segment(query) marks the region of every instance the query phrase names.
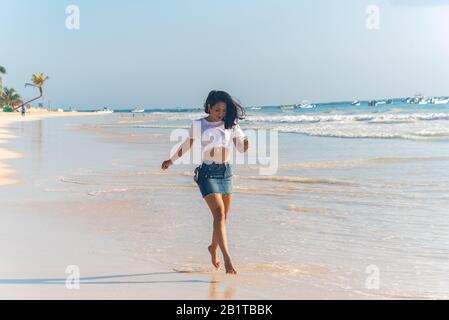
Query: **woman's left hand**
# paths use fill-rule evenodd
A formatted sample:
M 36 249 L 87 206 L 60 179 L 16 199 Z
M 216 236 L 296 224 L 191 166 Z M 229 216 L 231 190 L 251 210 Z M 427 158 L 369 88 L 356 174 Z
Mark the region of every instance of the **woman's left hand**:
M 165 161 L 164 161 L 161 166 L 161 169 L 164 170 L 168 169 L 169 167 L 173 165 L 172 159 L 171 161 L 170 159 Z

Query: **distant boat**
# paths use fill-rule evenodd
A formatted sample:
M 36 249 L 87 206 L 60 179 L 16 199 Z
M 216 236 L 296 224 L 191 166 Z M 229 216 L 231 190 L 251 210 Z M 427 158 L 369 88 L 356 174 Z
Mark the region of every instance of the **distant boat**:
M 281 106 L 280 109 L 285 110 L 290 110 L 295 108 L 295 106 L 293 105 L 283 105 L 285 106 Z
M 380 105 L 389 104 L 388 101 L 378 100 L 372 100 L 368 102 L 368 105 L 371 106 L 376 106 Z
M 107 107 L 104 107 L 102 110 L 96 111 L 97 113 L 108 114 L 114 113 L 115 112 Z
M 431 99 L 429 99 L 425 97 L 420 94 L 418 94 L 413 97 L 414 98 L 409 98 L 407 99 L 407 103 L 411 104 L 426 105 L 430 103 Z
M 449 98 L 431 98 L 429 102 L 431 103 L 429 104 L 449 104 Z
M 313 104 L 298 104 L 300 105 L 295 105 L 295 108 L 302 109 L 311 109 L 317 107 Z
M 360 106 L 361 104 L 361 102 L 357 100 L 353 101 L 351 105 L 356 106 Z
M 317 107 L 315 105 L 310 103 L 307 101 L 302 101 L 298 104 L 296 104 L 295 103 L 294 108 L 305 109 L 309 109 Z
M 251 107 L 252 110 L 259 110 L 262 108 L 260 107 Z
M 132 110 L 132 113 L 144 113 L 145 111 L 145 109 L 136 108 Z

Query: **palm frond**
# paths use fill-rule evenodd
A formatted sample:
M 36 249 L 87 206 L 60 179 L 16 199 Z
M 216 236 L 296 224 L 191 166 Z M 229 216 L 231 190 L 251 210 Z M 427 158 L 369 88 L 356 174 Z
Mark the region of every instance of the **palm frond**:
M 33 74 L 31 80 L 34 85 L 38 87 L 42 87 L 49 78 L 48 76 L 42 73 L 37 73 L 39 74 Z
M 3 91 L 3 94 L 0 98 L 0 102 L 1 100 L 2 104 L 13 104 L 18 102 L 21 101 L 21 97 L 14 88 L 9 88 L 5 87 Z

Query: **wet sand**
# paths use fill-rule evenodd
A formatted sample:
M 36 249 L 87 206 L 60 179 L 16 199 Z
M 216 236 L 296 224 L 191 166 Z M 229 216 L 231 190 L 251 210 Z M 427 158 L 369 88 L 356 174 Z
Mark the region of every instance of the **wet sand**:
M 176 166 L 163 173 L 159 168 L 172 145 L 167 130 L 140 128 L 131 123 L 124 128 L 119 125 L 128 120 L 117 114 L 112 117 L 87 117 L 47 118 L 36 121 L 11 123 L 5 130 L 7 135 L 17 136 L 0 146 L 22 157 L 2 162 L 12 170 L 6 177 L 16 182 L 1 186 L 2 213 L 0 227 L 1 243 L 0 248 L 4 254 L 0 268 L 0 297 L 10 298 L 113 299 L 351 299 L 428 298 L 445 296 L 444 266 L 440 266 L 436 250 L 410 252 L 398 235 L 407 234 L 405 229 L 395 230 L 390 219 L 414 218 L 413 195 L 376 179 L 392 170 L 390 162 L 403 164 L 444 164 L 447 159 L 445 153 L 429 159 L 426 153 L 404 158 L 386 154 L 380 158 L 361 156 L 339 160 L 334 158 L 324 159 L 320 151 L 315 158 L 285 160 L 281 162 L 281 172 L 275 177 L 260 179 L 255 168 L 244 166 L 235 167 L 234 201 L 228 223 L 229 244 L 239 275 L 235 277 L 213 270 L 207 250 L 211 234 L 211 216 L 192 179 L 192 165 Z M 409 274 L 401 275 L 419 262 L 426 263 L 430 261 L 435 263 L 423 269 L 430 276 L 418 278 L 428 287 L 421 289 L 409 282 Z M 366 289 L 366 267 L 373 264 L 380 266 L 382 285 L 380 290 Z M 67 266 L 79 266 L 81 281 L 80 291 L 67 289 L 65 285 Z M 304 141 L 290 141 L 308 147 L 326 139 L 304 137 Z M 332 139 L 327 149 L 338 148 L 355 141 Z M 411 228 L 424 224 L 418 220 L 410 224 L 400 223 Z M 435 227 L 434 235 L 444 234 L 444 229 Z M 395 213 L 379 219 L 382 211 Z M 374 172 L 373 184 L 365 178 Z M 397 253 L 402 253 L 400 262 L 396 261 Z M 418 260 L 416 255 L 424 252 L 424 256 Z M 428 243 L 420 238 L 415 243 Z
M 24 187 L 29 181 L 17 179 L 13 161 L 24 157 L 25 167 L 32 167 L 22 153 L 13 151 L 20 140 L 31 137 L 14 136 L 7 127 L 13 124 L 43 120 L 51 117 L 84 116 L 92 114 L 75 114 L 47 113 L 28 115 L 23 118 L 17 114 L 0 113 L 0 186 L 2 193 L 2 204 L 0 228 L 2 259 L 0 266 L 0 299 L 158 299 L 183 298 L 188 291 L 192 298 L 204 298 L 204 290 L 198 293 L 198 288 L 215 286 L 214 281 L 209 275 L 187 275 L 152 264 L 135 261 L 130 255 L 121 251 L 120 245 L 104 236 L 96 234 L 80 222 L 79 214 L 88 214 L 90 222 L 102 216 L 103 209 L 111 204 L 99 204 L 71 203 L 67 201 L 56 202 L 40 197 L 39 201 L 28 201 Z M 71 276 L 76 276 L 79 271 L 80 279 L 67 283 Z M 186 291 L 178 291 L 178 284 L 182 284 Z M 89 215 L 93 212 L 98 213 L 97 217 Z M 11 190 L 11 185 L 15 185 L 16 189 Z M 120 210 L 124 206 L 114 206 Z M 7 197 L 8 191 L 12 197 Z M 23 190 L 23 197 L 19 196 Z
M 96 115 L 93 113 L 68 113 L 41 111 L 34 109 L 33 112 L 27 114 L 23 117 L 18 113 L 10 113 L 0 112 L 0 186 L 17 183 L 13 176 L 15 171 L 6 163 L 22 157 L 22 154 L 15 152 L 4 147 L 4 145 L 17 137 L 8 130 L 8 126 L 14 123 L 36 121 L 41 120 L 46 118 L 59 117 L 88 116 Z
M 203 259 L 196 264 L 168 264 L 154 258 L 152 252 L 141 250 L 139 235 L 133 236 L 132 227 L 149 225 L 163 232 L 165 223 L 157 214 L 158 206 L 157 200 L 152 203 L 97 197 L 84 191 L 83 187 L 90 185 L 65 179 L 64 175 L 89 169 L 75 156 L 81 153 L 74 144 L 80 143 L 82 149 L 88 151 L 83 157 L 87 163 L 98 161 L 97 170 L 107 158 L 114 163 L 109 154 L 104 153 L 104 159 L 96 155 L 94 147 L 101 148 L 98 142 L 107 143 L 113 138 L 105 134 L 106 140 L 96 133 L 94 138 L 90 132 L 82 133 L 64 119 L 51 119 L 50 115 L 29 116 L 25 119 L 1 115 L 0 126 L 2 133 L 2 182 L 0 195 L 2 203 L 0 229 L 2 260 L 0 267 L 0 299 L 239 299 L 326 298 L 322 291 L 305 287 L 298 291 L 298 287 L 287 290 L 278 286 L 272 279 L 266 279 L 263 274 L 263 266 L 248 264 L 241 268 L 239 276 L 227 276 L 223 270 L 213 271 L 205 245 Z M 170 240 L 175 245 L 180 242 L 175 238 Z M 196 205 L 203 206 L 199 197 Z M 139 142 L 131 137 L 131 144 Z M 81 118 L 76 120 L 78 124 L 84 122 Z M 178 256 L 183 257 L 185 252 L 180 251 Z M 153 162 L 159 164 L 157 155 Z M 79 282 L 74 278 L 79 273 Z M 66 284 L 71 278 L 76 281 Z M 144 241 L 152 241 L 150 236 Z

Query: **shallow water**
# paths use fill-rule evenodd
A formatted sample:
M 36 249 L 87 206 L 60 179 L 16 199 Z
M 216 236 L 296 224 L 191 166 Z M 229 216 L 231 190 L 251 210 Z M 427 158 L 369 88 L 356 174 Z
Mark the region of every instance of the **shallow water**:
M 374 130 L 365 119 L 356 129 L 365 131 L 351 134 L 353 138 L 291 133 L 281 131 L 279 135 L 279 167 L 275 176 L 260 176 L 257 165 L 234 165 L 234 200 L 228 224 L 230 248 L 239 271 L 244 274 L 253 274 L 272 279 L 274 283 L 290 286 L 287 297 L 295 298 L 295 289 L 307 284 L 323 292 L 323 297 L 332 292 L 345 296 L 409 298 L 449 298 L 449 221 L 446 216 L 449 205 L 449 176 L 446 172 L 449 162 L 448 140 L 442 135 L 429 134 L 428 139 L 415 139 L 416 135 L 394 139 L 377 138 L 377 133 L 384 135 L 383 129 L 388 128 L 389 136 L 415 130 L 416 123 L 428 129 L 437 124 L 449 132 L 448 120 L 415 120 L 404 130 L 404 122 L 382 124 Z M 211 239 L 211 216 L 193 180 L 193 165 L 178 165 L 163 173 L 159 168 L 174 143 L 169 142 L 170 128 L 187 127 L 190 120 L 197 118 L 202 114 L 182 113 L 156 113 L 134 118 L 126 114 L 90 119 L 54 119 L 21 128 L 39 140 L 23 142 L 19 151 L 35 150 L 35 167 L 30 170 L 22 168 L 22 173 L 31 172 L 32 185 L 15 187 L 17 192 L 38 198 L 42 196 L 55 199 L 98 200 L 114 203 L 125 202 L 128 210 L 102 222 L 100 230 L 118 239 L 137 259 L 158 261 L 177 270 L 187 272 L 211 272 L 206 249 Z M 258 112 L 242 123 L 242 129 L 272 127 L 272 121 L 262 121 L 263 112 Z M 336 122 L 331 129 L 354 133 L 352 120 L 344 119 L 324 122 Z M 296 121 L 294 125 L 299 131 L 330 129 L 318 123 L 304 125 Z M 379 288 L 371 288 L 368 283 L 375 269 L 379 275 Z M 435 113 L 435 110 L 420 110 L 420 114 Z M 322 116 L 316 111 L 306 111 L 315 117 Z M 107 207 L 102 210 L 107 218 Z

